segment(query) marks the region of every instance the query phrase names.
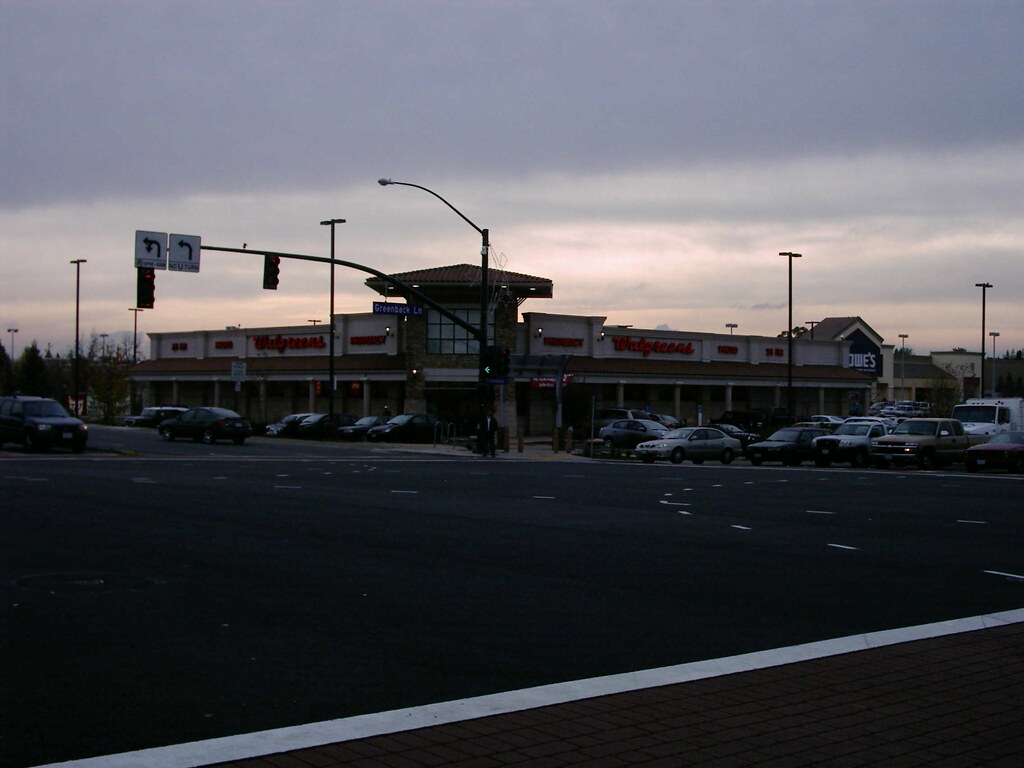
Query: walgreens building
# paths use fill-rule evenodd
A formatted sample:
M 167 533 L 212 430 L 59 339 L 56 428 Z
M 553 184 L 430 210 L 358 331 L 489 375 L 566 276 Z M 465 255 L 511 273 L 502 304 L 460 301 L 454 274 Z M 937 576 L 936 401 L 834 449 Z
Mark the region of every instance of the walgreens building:
M 892 349 L 861 318 L 827 318 L 816 325 L 814 337 L 794 339 L 791 366 L 787 338 L 637 328 L 607 324 L 607 317 L 552 314 L 527 310 L 524 303 L 553 296 L 550 279 L 490 269 L 487 338 L 512 351 L 510 377 L 492 388 L 493 405 L 512 434 L 549 434 L 554 428 L 586 425 L 592 409 L 622 406 L 669 414 L 695 425 L 729 410 L 785 407 L 791 373 L 795 415 L 855 413 L 884 392 L 891 374 Z M 258 422 L 268 423 L 292 412 L 327 412 L 333 392 L 334 411 L 362 415 L 428 412 L 453 425 L 457 434 L 473 433 L 478 401 L 478 343 L 467 330 L 428 306 L 419 306 L 386 281 L 375 277 L 364 282 L 374 295 L 367 313 L 335 315 L 331 324 L 150 333 L 150 358 L 134 367 L 131 376 L 146 405 L 214 405 L 232 408 Z M 480 324 L 480 268 L 465 264 L 393 274 L 473 326 Z M 335 333 L 333 367 L 329 357 L 331 332 Z

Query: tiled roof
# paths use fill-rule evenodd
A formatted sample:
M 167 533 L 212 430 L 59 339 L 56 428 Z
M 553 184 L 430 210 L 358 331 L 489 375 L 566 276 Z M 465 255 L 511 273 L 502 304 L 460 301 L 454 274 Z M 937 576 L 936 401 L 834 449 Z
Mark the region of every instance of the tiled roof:
M 566 369 L 569 373 L 595 373 L 615 375 L 652 375 L 688 377 L 774 378 L 786 379 L 787 375 L 786 364 L 770 363 L 755 364 L 724 361 L 685 361 L 600 358 L 592 358 L 571 356 Z M 869 384 L 874 378 L 854 369 L 822 365 L 795 365 L 792 370 L 794 380 L 829 380 L 848 381 L 852 384 Z

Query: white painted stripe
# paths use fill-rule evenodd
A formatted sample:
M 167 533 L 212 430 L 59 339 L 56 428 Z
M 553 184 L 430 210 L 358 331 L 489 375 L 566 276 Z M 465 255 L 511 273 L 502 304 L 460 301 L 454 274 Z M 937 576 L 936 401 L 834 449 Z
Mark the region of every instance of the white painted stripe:
M 273 488 L 276 489 L 300 489 L 303 487 L 299 485 L 274 485 Z
M 830 543 L 826 546 L 846 550 L 856 551 L 858 548 L 856 547 L 838 544 Z
M 1024 581 L 1024 575 L 1015 574 L 996 571 L 990 570 L 986 570 L 982 572 L 992 575 L 996 575 L 1005 577 L 1010 579 Z
M 746 526 L 738 525 L 731 525 L 731 528 L 740 530 L 749 531 L 753 529 L 751 528 Z
M 973 520 L 964 519 L 960 519 L 955 522 L 959 523 L 968 524 L 986 525 L 989 524 L 985 521 Z
M 751 671 L 903 643 L 1024 622 L 1024 608 L 1005 612 L 856 635 L 717 659 L 555 684 L 428 705 L 151 749 L 34 767 L 37 768 L 193 768 L 219 762 L 236 761 L 287 751 L 450 723 L 609 695 Z
M 831 511 L 813 510 L 806 510 L 807 515 L 808 514 L 831 515 L 835 515 L 836 513 Z
M 411 490 L 397 490 L 393 489 L 389 492 L 397 494 L 407 494 L 414 495 L 419 493 L 419 491 Z
M 668 501 L 663 499 L 658 502 L 663 505 L 678 506 L 691 506 L 691 503 L 681 502 L 676 502 Z
M 545 500 L 553 500 L 557 497 L 553 496 L 539 495 L 535 495 L 531 498 Z

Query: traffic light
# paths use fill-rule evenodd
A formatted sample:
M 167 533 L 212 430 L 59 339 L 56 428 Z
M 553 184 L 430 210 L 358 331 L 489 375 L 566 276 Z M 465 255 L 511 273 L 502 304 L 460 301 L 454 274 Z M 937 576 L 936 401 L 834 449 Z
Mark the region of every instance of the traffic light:
M 155 271 L 151 268 L 137 268 L 137 295 L 136 308 L 153 308 L 155 297 Z
M 498 348 L 496 351 L 495 361 L 496 373 L 498 377 L 503 378 L 508 377 L 510 370 L 510 360 L 511 350 L 508 348 Z
M 263 288 L 273 290 L 278 289 L 280 266 L 280 257 L 272 255 L 265 255 L 264 266 Z

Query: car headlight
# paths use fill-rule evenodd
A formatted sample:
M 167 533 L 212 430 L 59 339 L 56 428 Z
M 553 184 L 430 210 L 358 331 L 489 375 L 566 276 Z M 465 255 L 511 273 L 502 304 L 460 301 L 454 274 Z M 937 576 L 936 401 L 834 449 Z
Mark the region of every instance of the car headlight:
M 50 431 L 52 428 L 52 426 L 48 424 L 37 424 L 34 428 L 38 431 Z
M 851 447 L 852 444 L 850 440 L 840 440 L 839 446 L 842 448 L 846 448 Z

